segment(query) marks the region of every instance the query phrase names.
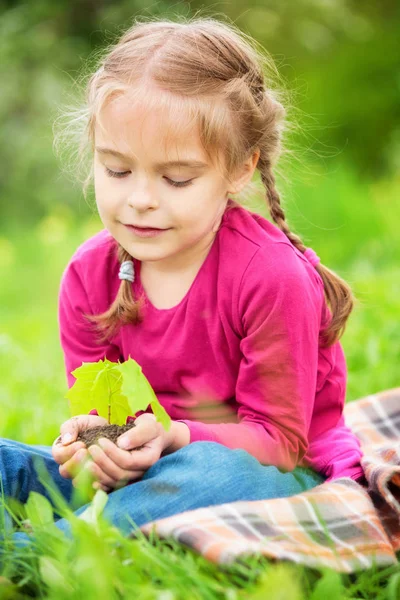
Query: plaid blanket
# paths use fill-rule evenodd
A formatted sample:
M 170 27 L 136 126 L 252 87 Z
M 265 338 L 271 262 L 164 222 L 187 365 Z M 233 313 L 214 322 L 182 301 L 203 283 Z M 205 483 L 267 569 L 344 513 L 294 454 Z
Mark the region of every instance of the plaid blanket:
M 318 568 L 326 566 L 341 572 L 352 572 L 374 566 L 390 565 L 397 562 L 396 552 L 400 550 L 400 387 L 345 404 L 345 421 L 360 439 L 364 455 L 362 461 L 368 485 L 364 487 L 350 478 L 341 478 L 318 486 L 313 489 L 291 497 L 261 501 L 240 501 L 189 511 L 144 525 L 140 529 L 147 535 L 154 533 L 162 538 L 172 537 L 217 563 L 229 563 L 248 554 L 262 554 L 272 559 L 287 560 Z

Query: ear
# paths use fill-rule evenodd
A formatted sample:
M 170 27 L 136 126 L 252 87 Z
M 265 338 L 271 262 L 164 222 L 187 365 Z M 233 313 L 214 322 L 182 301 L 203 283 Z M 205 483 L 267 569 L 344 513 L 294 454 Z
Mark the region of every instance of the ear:
M 255 170 L 260 156 L 260 150 L 256 149 L 253 153 L 243 164 L 237 177 L 232 181 L 230 189 L 226 191 L 231 194 L 238 193 L 252 178 Z

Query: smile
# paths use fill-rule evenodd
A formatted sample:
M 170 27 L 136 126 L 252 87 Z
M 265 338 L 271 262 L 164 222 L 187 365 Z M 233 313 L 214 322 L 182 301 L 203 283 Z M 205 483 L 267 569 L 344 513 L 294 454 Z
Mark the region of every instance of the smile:
M 168 231 L 168 229 L 146 228 L 141 228 L 131 225 L 125 225 L 129 230 L 139 237 L 154 237 L 160 235 L 166 231 Z

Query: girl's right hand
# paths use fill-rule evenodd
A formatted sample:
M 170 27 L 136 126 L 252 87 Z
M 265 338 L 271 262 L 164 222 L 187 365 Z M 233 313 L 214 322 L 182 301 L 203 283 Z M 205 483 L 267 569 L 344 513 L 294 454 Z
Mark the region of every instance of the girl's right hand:
M 52 449 L 52 455 L 56 462 L 60 465 L 59 469 L 60 475 L 66 478 L 71 478 L 75 477 L 79 466 L 88 456 L 88 451 L 83 441 L 75 441 L 79 432 L 94 427 L 108 425 L 108 420 L 97 415 L 89 414 L 75 416 L 63 423 L 60 428 L 60 436 L 53 442 Z

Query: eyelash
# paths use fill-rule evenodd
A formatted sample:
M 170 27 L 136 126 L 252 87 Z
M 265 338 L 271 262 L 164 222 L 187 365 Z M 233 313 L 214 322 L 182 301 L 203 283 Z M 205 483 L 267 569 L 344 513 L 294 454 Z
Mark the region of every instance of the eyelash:
M 105 168 L 106 172 L 108 176 L 116 178 L 123 178 L 127 173 L 128 175 L 129 171 L 123 172 L 119 172 L 113 171 L 106 167 Z M 191 184 L 193 180 L 189 180 L 182 182 L 177 182 L 168 178 L 165 179 L 174 187 L 185 187 Z

